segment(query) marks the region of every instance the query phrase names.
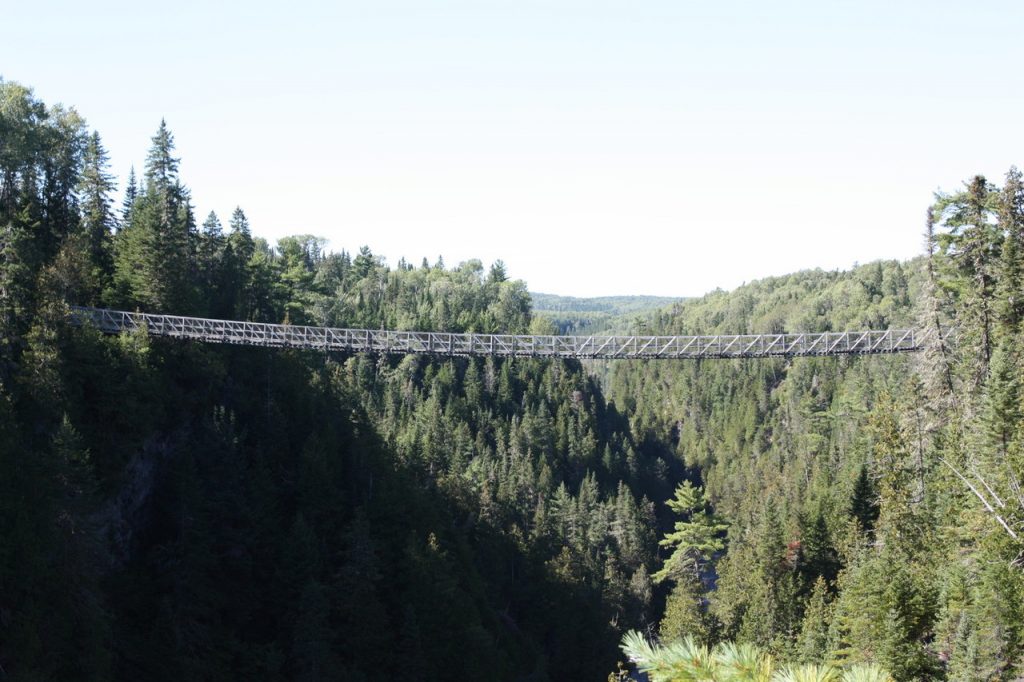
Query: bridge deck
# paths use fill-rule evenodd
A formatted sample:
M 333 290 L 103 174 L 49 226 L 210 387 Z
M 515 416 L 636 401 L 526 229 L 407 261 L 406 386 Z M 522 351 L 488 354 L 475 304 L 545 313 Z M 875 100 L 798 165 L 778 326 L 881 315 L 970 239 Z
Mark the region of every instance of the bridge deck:
M 188 339 L 209 343 L 385 354 L 486 355 L 509 357 L 548 357 L 590 359 L 677 359 L 827 356 L 913 352 L 921 350 L 928 333 L 912 329 L 805 333 L 692 336 L 567 336 L 458 333 L 349 329 L 275 324 L 139 313 L 97 308 L 72 307 L 72 323 L 91 324 L 104 333 L 114 334 L 146 328 L 149 335 Z

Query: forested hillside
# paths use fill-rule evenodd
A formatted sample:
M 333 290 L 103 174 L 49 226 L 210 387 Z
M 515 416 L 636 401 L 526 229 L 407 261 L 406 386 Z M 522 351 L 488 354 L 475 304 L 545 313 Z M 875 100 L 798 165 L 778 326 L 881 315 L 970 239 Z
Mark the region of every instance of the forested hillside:
M 325 252 L 321 241 L 308 235 L 283 239 L 274 247 L 253 236 L 242 209 L 224 225 L 212 214 L 197 226 L 167 125 L 159 125 L 140 176 L 130 175 L 122 207 L 113 207 L 114 184 L 100 139 L 73 110 L 43 105 L 20 85 L 1 83 L 0 93 L 0 678 L 6 680 L 302 679 L 403 680 L 601 679 L 613 665 L 622 628 L 641 626 L 652 618 L 650 573 L 655 563 L 654 501 L 671 492 L 670 464 L 635 441 L 627 423 L 577 363 L 349 356 L 204 346 L 134 335 L 113 339 L 65 324 L 66 304 L 83 303 L 254 320 L 351 326 L 484 331 L 526 331 L 532 321 L 524 283 L 508 280 L 499 262 L 486 271 L 479 262 L 388 267 L 366 247 L 355 255 Z
M 621 330 L 655 310 L 668 306 L 680 300 L 666 297 L 648 296 L 611 296 L 583 298 L 531 292 L 532 308 L 535 316 L 552 323 L 556 333 L 570 335 L 581 335 Z
M 880 262 L 843 273 L 812 271 L 762 281 L 681 304 L 652 318 L 650 325 L 657 333 L 831 330 L 914 326 L 956 329 L 953 339 L 914 356 L 679 363 L 616 364 L 613 368 L 607 394 L 627 416 L 640 442 L 670 438 L 676 455 L 700 487 L 682 505 L 681 531 L 665 551 L 676 560 L 656 576 L 673 588 L 659 629 L 663 642 L 688 634 L 704 642 L 734 641 L 756 645 L 784 660 L 833 664 L 878 663 L 899 680 L 926 679 L 977 680 L 1013 679 L 1021 672 L 1024 617 L 1021 526 L 1024 515 L 1021 402 L 1022 237 L 1024 233 L 1024 191 L 1018 171 L 1011 169 L 1002 188 L 975 177 L 959 192 L 939 196 L 927 220 L 928 256 L 909 263 Z
M 534 332 L 551 324 L 534 315 L 525 283 L 507 279 L 503 264 L 386 263 L 369 249 L 333 254 L 319 238 L 300 234 L 271 245 L 255 236 L 243 211 L 196 219 L 168 126 L 160 122 L 139 175 L 131 172 L 120 195 L 100 138 L 73 109 L 43 104 L 20 84 L 0 83 L 0 680 L 604 680 L 622 655 L 617 644 L 628 630 L 707 643 L 750 642 L 788 663 L 880 664 L 898 679 L 1011 679 L 1020 672 L 1023 634 L 1020 343 L 1023 309 L 1024 190 L 1014 170 L 1000 189 L 979 178 L 938 202 L 929 217 L 930 253 L 911 263 L 879 262 L 844 273 L 807 271 L 680 303 L 638 323 L 644 333 L 807 331 L 914 325 L 956 327 L 956 339 L 913 356 L 612 364 L 602 384 L 575 361 L 364 356 L 194 344 L 139 334 L 111 337 L 66 324 L 69 303 L 297 324 L 456 331 Z

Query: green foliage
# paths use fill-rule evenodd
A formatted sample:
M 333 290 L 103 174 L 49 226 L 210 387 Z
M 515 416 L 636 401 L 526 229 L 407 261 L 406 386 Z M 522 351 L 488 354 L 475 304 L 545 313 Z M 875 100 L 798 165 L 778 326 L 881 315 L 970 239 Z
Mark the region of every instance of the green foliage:
M 875 666 L 867 664 L 860 664 L 852 666 L 844 671 L 842 680 L 845 682 L 892 682 L 893 677 L 883 670 Z
M 674 514 L 686 517 L 686 521 L 676 521 L 673 532 L 668 533 L 658 544 L 672 549 L 661 570 L 652 576 L 655 582 L 661 582 L 668 579 L 678 580 L 687 574 L 696 574 L 699 570 L 702 562 L 710 560 L 713 554 L 724 549 L 725 541 L 721 538 L 728 526 L 707 509 L 702 489 L 694 486 L 689 481 L 685 481 L 676 489 L 674 497 L 665 503 Z
M 641 319 L 644 315 L 677 302 L 680 299 L 650 296 L 614 296 L 587 298 L 580 298 L 531 292 L 533 315 L 551 323 L 552 333 L 575 335 L 584 335 L 622 331 L 630 320 Z
M 101 140 L 72 109 L 46 106 L 20 85 L 0 81 L 0 676 L 15 679 L 598 679 L 611 667 L 622 630 L 660 628 L 666 648 L 630 638 L 629 646 L 651 665 L 671 664 L 707 679 L 827 679 L 840 674 L 822 664 L 845 664 L 840 679 L 919 679 L 1010 679 L 1020 675 L 1024 646 L 1022 357 L 1024 310 L 1024 182 L 1013 168 L 1001 188 L 979 177 L 931 207 L 928 260 L 871 263 L 846 272 L 808 271 L 761 281 L 645 313 L 652 300 L 556 301 L 537 295 L 552 311 L 538 315 L 523 282 L 509 280 L 503 262 L 390 266 L 371 251 L 330 253 L 315 235 L 295 235 L 271 245 L 257 237 L 240 207 L 224 227 L 212 213 L 198 230 L 166 123 L 153 136 L 141 185 L 131 174 L 119 216 Z M 190 345 L 136 334 L 113 338 L 63 324 L 68 304 L 102 303 L 228 318 L 352 327 L 494 332 L 549 331 L 578 324 L 665 334 L 839 329 L 956 324 L 957 344 L 933 343 L 922 356 L 619 364 L 603 368 L 543 359 L 385 358 Z
M 666 682 L 710 679 L 717 666 L 716 657 L 707 646 L 698 644 L 691 638 L 687 637 L 673 642 L 663 647 L 650 644 L 641 634 L 635 631 L 629 631 L 622 639 L 622 648 L 627 657 L 643 672 L 647 673 L 656 682 Z
M 857 521 L 862 531 L 872 531 L 879 515 L 879 505 L 874 484 L 871 479 L 866 465 L 862 465 L 853 489 L 850 504 L 850 516 Z
M 305 234 L 282 239 L 275 248 L 254 236 L 243 210 L 235 209 L 226 231 L 214 214 L 197 230 L 169 130 L 163 122 L 151 142 L 142 186 L 130 178 L 121 220 L 113 220 L 103 148 L 70 112 L 43 108 L 26 89 L 3 83 L 2 98 L 0 325 L 0 676 L 15 679 L 520 679 L 594 678 L 610 665 L 621 629 L 651 623 L 657 598 L 649 575 L 655 561 L 655 506 L 673 487 L 660 451 L 637 442 L 625 417 L 604 399 L 600 386 L 575 362 L 333 356 L 173 343 L 138 332 L 116 338 L 64 324 L 67 303 L 105 303 L 234 318 L 351 326 L 524 332 L 533 322 L 525 284 L 507 279 L 503 264 L 390 268 L 366 247 L 355 257 L 325 252 L 323 240 Z
M 647 673 L 653 682 L 866 682 L 890 682 L 894 679 L 878 666 L 862 665 L 843 670 L 812 664 L 796 666 L 779 666 L 774 658 L 751 645 L 723 642 L 711 648 L 699 645 L 690 636 L 659 645 L 649 643 L 639 632 L 631 631 L 622 638 L 621 648 L 640 671 Z
M 805 610 L 800 634 L 796 644 L 796 656 L 799 661 L 805 663 L 812 663 L 824 660 L 829 656 L 829 635 L 830 627 L 833 617 L 833 609 L 829 599 L 830 587 L 823 577 L 819 576 L 814 584 L 810 598 L 807 603 Z
M 98 133 L 94 131 L 89 137 L 83 152 L 81 175 L 76 189 L 81 201 L 81 231 L 84 244 L 93 267 L 93 278 L 98 285 L 92 293 L 93 298 L 99 294 L 102 287 L 108 285 L 113 269 L 111 244 L 117 221 L 113 211 L 111 194 L 115 191 L 116 185 L 108 170 L 109 160 Z
M 718 624 L 712 615 L 708 613 L 705 607 L 705 596 L 703 584 L 697 575 L 682 575 L 676 582 L 666 601 L 664 612 L 659 628 L 659 636 L 666 641 L 672 641 L 690 635 L 700 642 L 713 642 L 717 634 Z
M 130 307 L 142 306 L 149 311 L 195 312 L 197 292 L 191 276 L 196 269 L 196 228 L 188 191 L 181 183 L 177 174 L 179 160 L 173 156 L 175 141 L 162 120 L 148 153 L 143 190 L 134 200 L 124 225 L 114 239 L 114 291 L 107 297 L 118 305 Z
M 841 673 L 837 670 L 833 668 L 811 664 L 807 664 L 798 668 L 789 668 L 776 674 L 772 678 L 773 682 L 840 682 L 842 679 Z
M 698 366 L 618 366 L 610 372 L 609 395 L 627 410 L 640 439 L 673 442 L 679 462 L 697 469 L 718 512 L 731 519 L 729 550 L 715 562 L 714 589 L 669 595 L 666 612 L 672 616 L 671 634 L 703 633 L 698 599 L 721 626 L 720 635 L 763 646 L 786 660 L 882 663 L 896 679 L 993 679 L 1018 673 L 1021 657 L 1019 596 L 1022 515 L 1020 397 L 1020 293 L 1022 195 L 1020 173 L 1012 168 L 1002 189 L 976 177 L 959 193 L 939 196 L 931 212 L 934 247 L 928 262 L 871 264 L 847 273 L 805 273 L 753 283 L 731 293 L 718 292 L 653 315 L 643 330 L 661 333 L 841 328 L 911 324 L 917 315 L 927 315 L 930 325 L 957 324 L 958 345 L 931 347 L 921 362 L 876 358 L 869 363 L 823 360 L 754 363 L 703 363 Z

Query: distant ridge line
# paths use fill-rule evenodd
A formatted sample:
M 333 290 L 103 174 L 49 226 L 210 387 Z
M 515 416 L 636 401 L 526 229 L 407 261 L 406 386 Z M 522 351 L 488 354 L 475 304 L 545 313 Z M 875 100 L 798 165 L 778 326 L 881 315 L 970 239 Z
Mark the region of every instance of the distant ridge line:
M 539 357 L 583 359 L 705 359 L 796 357 L 891 354 L 922 351 L 927 341 L 935 336 L 935 330 L 904 329 L 801 333 L 676 336 L 579 336 L 490 334 L 351 329 L 224 320 L 73 306 L 70 317 L 72 324 L 93 326 L 103 333 L 117 334 L 145 329 L 149 335 L 223 344 L 379 354 L 420 354 L 452 356 Z M 943 335 L 947 339 L 952 331 L 947 330 Z

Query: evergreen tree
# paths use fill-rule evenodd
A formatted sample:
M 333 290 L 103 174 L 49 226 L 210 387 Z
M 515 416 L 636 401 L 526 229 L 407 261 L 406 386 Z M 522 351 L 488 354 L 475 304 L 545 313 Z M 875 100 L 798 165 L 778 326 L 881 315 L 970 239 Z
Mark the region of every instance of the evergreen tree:
M 689 636 L 699 642 L 708 643 L 714 640 L 717 630 L 714 618 L 706 611 L 703 584 L 697 576 L 690 575 L 681 577 L 674 586 L 666 602 L 664 614 L 659 626 L 659 635 L 663 641 L 675 641 Z
M 31 235 L 33 224 L 27 210 L 0 225 L 0 258 L 2 262 L 0 269 L 0 377 L 8 379 L 23 345 L 23 336 L 27 330 L 34 303 L 33 281 L 39 264 L 39 256 Z
M 796 647 L 797 658 L 804 663 L 815 663 L 825 660 L 828 654 L 829 634 L 829 629 L 832 618 L 831 608 L 829 603 L 830 587 L 823 577 L 819 576 L 814 583 L 809 601 L 805 610 L 801 630 Z
M 211 211 L 203 223 L 199 237 L 196 257 L 198 272 L 198 280 L 206 302 L 205 308 L 208 315 L 217 318 L 229 318 L 233 316 L 235 295 L 231 288 L 232 283 L 225 277 L 230 264 L 227 243 L 221 223 L 215 212 Z
M 96 279 L 105 284 L 112 274 L 112 236 L 117 223 L 112 207 L 111 193 L 117 188 L 108 170 L 108 157 L 97 132 L 92 132 L 85 147 L 82 171 L 77 190 L 80 197 L 82 212 L 82 229 L 88 249 L 89 259 L 96 273 Z
M 260 266 L 256 259 L 257 253 L 256 244 L 252 237 L 247 217 L 240 207 L 235 207 L 229 225 L 230 229 L 227 239 L 222 267 L 222 283 L 224 315 L 240 319 L 253 319 L 260 306 L 258 301 L 266 295 L 253 291 L 257 284 Z
M 150 193 L 156 190 L 167 197 L 170 190 L 178 184 L 178 169 L 180 160 L 172 155 L 175 149 L 173 136 L 167 126 L 165 119 L 161 119 L 159 127 L 156 133 L 151 139 L 151 146 L 148 152 L 145 167 L 145 192 Z
M 1015 167 L 1011 167 L 1006 176 L 1005 183 L 999 196 L 998 209 L 998 226 L 1004 236 L 1001 251 L 1001 260 L 996 285 L 997 311 L 1005 336 L 1011 336 L 1018 330 L 1024 317 L 1024 242 L 1024 180 L 1020 171 Z
M 240 207 L 236 207 L 232 213 L 230 224 L 230 234 L 229 238 L 236 254 L 243 263 L 247 263 L 252 258 L 255 248 L 248 219 L 243 211 Z
M 154 311 L 189 312 L 193 303 L 192 281 L 195 270 L 196 231 L 188 191 L 180 184 L 177 173 L 179 160 L 173 156 L 174 142 L 165 122 L 161 122 L 147 157 L 144 190 L 132 206 L 128 222 L 115 245 L 115 294 L 128 305 L 142 305 Z
M 841 565 L 833 544 L 823 511 L 819 509 L 810 522 L 802 518 L 799 564 L 799 568 L 809 588 L 820 578 L 828 583 L 832 583 L 836 578 Z
M 856 519 L 861 529 L 867 532 L 872 531 L 877 520 L 879 512 L 877 494 L 875 487 L 869 475 L 867 465 L 861 465 L 851 498 L 849 514 Z
M 686 521 L 675 521 L 674 531 L 666 535 L 658 544 L 671 548 L 672 554 L 665 560 L 664 567 L 653 575 L 654 582 L 660 582 L 667 579 L 678 580 L 688 574 L 696 576 L 703 562 L 710 560 L 714 553 L 722 550 L 725 545 L 722 535 L 728 526 L 709 510 L 703 496 L 703 489 L 694 486 L 687 480 L 676 489 L 674 498 L 665 503 L 677 515 L 686 517 Z
M 65 109 L 58 105 L 48 111 L 49 124 L 43 138 L 45 153 L 40 164 L 43 175 L 40 203 L 43 219 L 37 241 L 44 259 L 53 258 L 64 239 L 78 230 L 81 217 L 76 189 L 81 171 L 83 151 L 86 143 L 85 122 L 74 109 Z
M 938 235 L 938 241 L 944 255 L 948 257 L 953 267 L 952 288 L 962 300 L 960 325 L 962 338 L 969 341 L 977 354 L 974 371 L 975 383 L 980 384 L 992 354 L 993 303 L 997 270 L 995 265 L 1003 240 L 993 215 L 998 199 L 995 189 L 983 176 L 974 176 L 961 193 L 940 196 L 936 208 L 946 230 Z
M 208 215 L 202 226 L 202 235 L 210 239 L 212 243 L 217 244 L 223 237 L 223 231 L 221 223 L 215 212 L 211 211 Z
M 139 190 L 134 167 L 133 165 L 130 169 L 128 178 L 122 203 L 121 218 L 118 228 L 129 223 L 131 219 L 131 213 L 139 194 Z

